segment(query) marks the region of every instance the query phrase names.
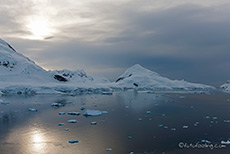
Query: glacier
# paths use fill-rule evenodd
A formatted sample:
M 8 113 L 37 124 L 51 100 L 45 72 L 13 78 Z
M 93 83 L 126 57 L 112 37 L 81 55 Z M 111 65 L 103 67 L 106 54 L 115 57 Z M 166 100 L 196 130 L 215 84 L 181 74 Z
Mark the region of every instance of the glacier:
M 114 91 L 118 91 L 131 89 L 139 91 L 147 90 L 156 91 L 182 91 L 211 90 L 215 89 L 214 87 L 202 84 L 192 83 L 182 80 L 171 80 L 165 77 L 160 76 L 158 73 L 149 70 L 137 64 L 127 69 L 116 81 L 112 82 L 105 78 L 106 77 L 92 76 L 88 75 L 84 70 L 77 69 L 72 71 L 67 69 L 61 70 L 47 71 L 38 65 L 27 57 L 17 52 L 11 45 L 4 41 L 5 40 L 0 39 L 0 95 L 17 94 L 33 95 L 36 94 L 65 94 L 76 95 L 80 94 L 103 93 L 108 93 L 110 94 Z

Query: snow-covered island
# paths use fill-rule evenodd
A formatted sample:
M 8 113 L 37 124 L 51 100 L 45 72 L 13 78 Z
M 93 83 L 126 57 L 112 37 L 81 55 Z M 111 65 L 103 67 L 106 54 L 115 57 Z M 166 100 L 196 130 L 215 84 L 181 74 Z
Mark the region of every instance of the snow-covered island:
M 115 82 L 111 82 L 107 79 L 103 77 L 93 77 L 86 74 L 84 70 L 77 69 L 73 71 L 69 70 L 64 70 L 46 71 L 41 67 L 37 65 L 33 61 L 21 54 L 16 51 L 13 47 L 3 40 L 0 39 L 0 94 L 45 94 L 49 93 L 54 94 L 75 94 L 94 93 L 111 92 L 111 91 L 131 89 L 140 90 L 165 91 L 163 90 L 172 91 L 178 90 L 183 91 L 194 91 L 198 90 L 205 91 L 216 89 L 214 87 L 206 85 L 187 82 L 183 80 L 171 80 L 145 68 L 138 64 L 135 65 L 126 70 Z

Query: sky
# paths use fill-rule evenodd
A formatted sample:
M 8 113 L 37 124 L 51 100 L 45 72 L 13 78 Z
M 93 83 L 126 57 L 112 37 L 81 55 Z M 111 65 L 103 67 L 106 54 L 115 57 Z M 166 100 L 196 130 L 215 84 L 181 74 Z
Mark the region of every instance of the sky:
M 0 37 L 9 43 L 19 52 L 33 60 L 39 65 L 48 70 L 61 69 L 84 69 L 87 74 L 104 76 L 108 78 L 112 81 L 119 77 L 127 68 L 137 63 L 170 79 L 184 79 L 191 82 L 205 83 L 212 85 L 220 85 L 230 79 L 230 0 L 118 0 L 86 0 L 82 1 L 70 0 L 0 0 Z

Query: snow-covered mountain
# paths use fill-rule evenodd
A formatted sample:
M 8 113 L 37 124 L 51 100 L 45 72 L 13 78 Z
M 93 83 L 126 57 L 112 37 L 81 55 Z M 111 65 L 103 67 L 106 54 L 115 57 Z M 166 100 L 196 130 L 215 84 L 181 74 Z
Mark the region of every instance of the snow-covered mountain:
M 8 94 L 15 93 L 21 94 L 50 93 L 66 93 L 70 94 L 93 93 L 99 93 L 104 91 L 108 91 L 120 89 L 152 90 L 203 90 L 214 89 L 213 87 L 201 84 L 197 84 L 191 83 L 185 81 L 171 80 L 167 78 L 163 77 L 156 73 L 144 68 L 137 64 L 130 68 L 114 82 L 112 83 L 107 79 L 103 77 L 93 77 L 88 75 L 82 70 L 78 70 L 72 71 L 64 69 L 65 70 L 46 71 L 41 67 L 37 65 L 33 61 L 19 53 L 10 45 L 6 42 L 0 39 L 0 93 Z
M 0 39 L 0 79 L 1 85 L 8 84 L 12 85 L 17 84 L 24 83 L 28 83 L 32 81 L 35 82 L 48 82 L 51 80 L 50 73 L 49 73 L 39 66 L 37 65 L 32 61 L 28 58 L 17 52 L 16 51 L 13 47 L 6 42 Z
M 206 85 L 187 82 L 183 80 L 171 80 L 165 77 L 160 76 L 158 73 L 149 70 L 145 68 L 138 64 L 135 65 L 129 68 L 115 81 L 114 85 L 115 87 L 119 87 L 131 89 L 148 90 L 201 90 L 214 89 L 216 88 Z
M 37 65 L 33 61 L 19 53 L 9 44 L 3 40 L 0 39 L 0 90 L 4 92 L 8 92 L 13 93 L 17 91 L 23 91 L 27 90 L 29 92 L 33 91 L 34 92 L 39 91 L 46 89 L 46 91 L 55 91 L 54 89 L 60 91 L 64 91 L 64 89 L 68 91 L 75 90 L 78 88 L 87 89 L 94 89 L 103 88 L 106 86 L 98 84 L 109 82 L 106 78 L 97 77 L 93 78 L 85 73 L 84 70 L 78 70 L 72 71 L 68 70 L 64 70 L 46 71 L 41 67 Z
M 220 86 L 223 90 L 224 88 L 224 91 L 229 92 L 230 92 L 230 81 L 229 79 L 226 83 Z

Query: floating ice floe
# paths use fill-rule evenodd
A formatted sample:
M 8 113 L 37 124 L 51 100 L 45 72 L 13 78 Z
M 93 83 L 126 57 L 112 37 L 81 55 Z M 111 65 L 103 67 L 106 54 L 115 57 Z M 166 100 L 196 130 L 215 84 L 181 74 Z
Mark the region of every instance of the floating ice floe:
M 63 112 L 59 112 L 59 115 L 65 115 L 67 113 Z
M 68 120 L 68 123 L 76 123 L 78 121 L 74 119 L 70 119 L 72 120 Z
M 132 136 L 128 136 L 128 139 L 132 139 Z
M 228 141 L 221 141 L 221 144 L 225 144 L 226 145 L 230 144 L 230 143 L 229 139 Z
M 217 117 L 213 117 L 213 120 L 217 120 L 219 118 Z
M 103 114 L 108 113 L 107 111 L 94 110 L 88 109 L 82 114 L 85 116 L 99 116 Z
M 198 126 L 199 122 L 195 122 L 194 125 L 195 127 Z
M 183 126 L 183 129 L 188 129 L 189 126 L 185 126 L 187 125 Z
M 61 107 L 65 105 L 62 103 L 52 103 L 51 106 L 57 107 Z
M 158 127 L 163 127 L 163 125 L 161 124 L 159 124 Z
M 65 128 L 65 131 L 69 131 L 69 129 L 67 128 Z
M 106 151 L 112 151 L 112 148 L 106 148 Z
M 35 112 L 37 112 L 37 109 L 33 108 L 28 108 L 28 111 Z
M 83 110 L 81 111 L 85 110 L 85 107 L 81 107 L 80 110 Z
M 95 121 L 90 123 L 92 125 L 96 125 L 98 123 Z
M 147 114 L 151 114 L 151 111 L 146 111 Z
M 68 115 L 80 115 L 80 112 L 68 112 Z
M 113 95 L 113 93 L 111 92 L 103 92 L 100 94 L 105 95 Z
M 187 98 L 184 96 L 179 96 L 180 100 L 181 99 Z
M 80 141 L 78 140 L 70 140 L 67 142 L 72 143 L 78 143 Z
M 63 123 L 58 123 L 58 126 L 63 126 L 65 124 Z
M 164 126 L 165 129 L 168 129 L 168 126 Z
M 230 123 L 230 120 L 224 120 L 225 123 Z
M 209 119 L 210 117 L 211 116 L 206 116 L 205 119 Z
M 176 131 L 176 128 L 171 128 L 172 131 Z
M 8 105 L 9 103 L 10 102 L 4 101 L 0 99 L 0 103 L 3 105 Z
M 203 143 L 211 144 L 211 141 L 205 140 L 201 140 L 202 144 Z
M 65 104 L 71 104 L 73 102 L 69 101 L 65 101 Z
M 142 121 L 142 118 L 138 118 L 139 121 Z

